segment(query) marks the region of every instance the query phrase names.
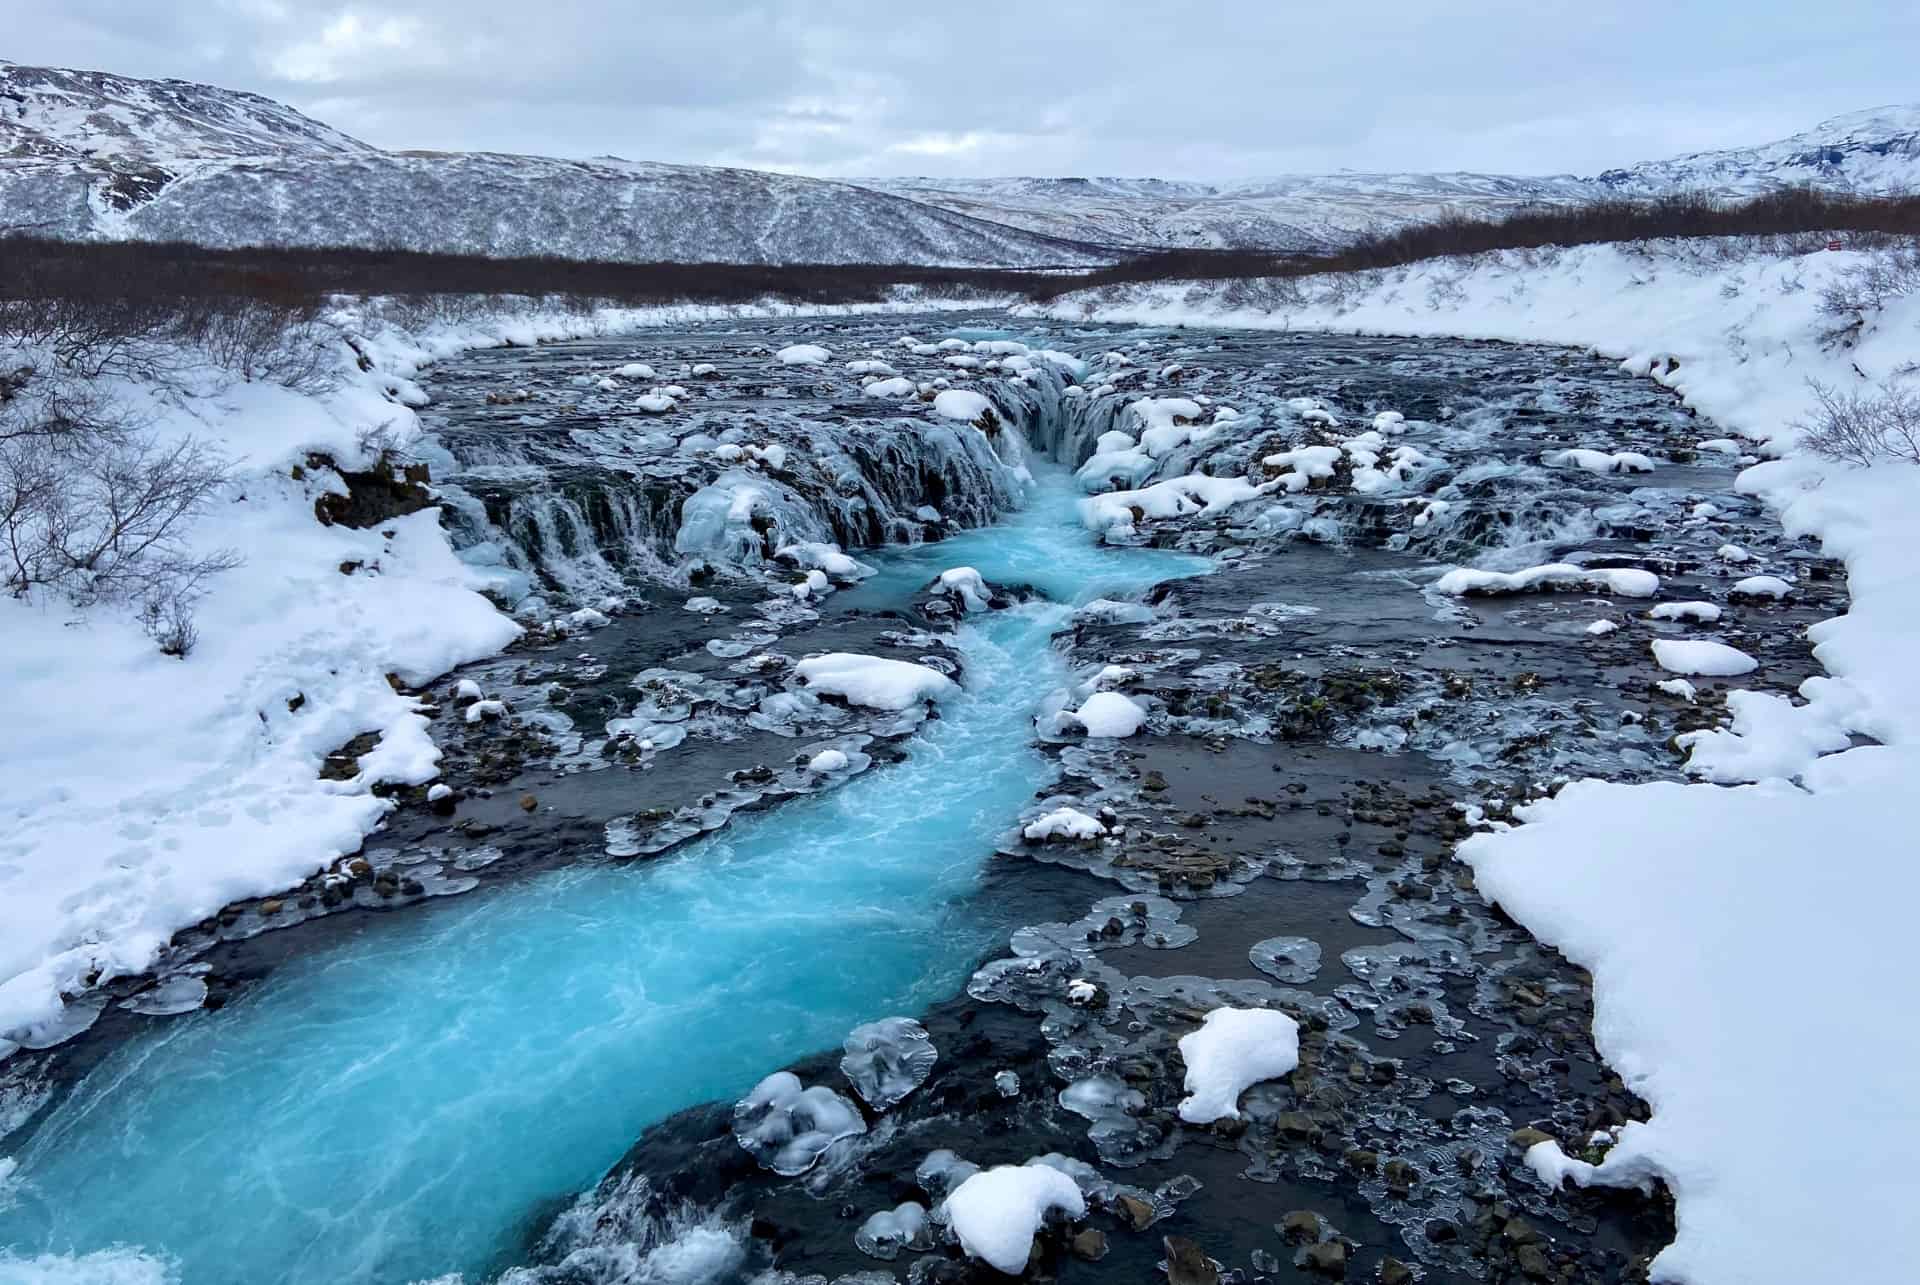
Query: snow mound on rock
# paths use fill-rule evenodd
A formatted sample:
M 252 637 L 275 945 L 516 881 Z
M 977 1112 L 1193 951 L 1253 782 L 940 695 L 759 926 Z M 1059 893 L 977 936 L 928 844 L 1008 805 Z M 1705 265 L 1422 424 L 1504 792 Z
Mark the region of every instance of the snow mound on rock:
M 1238 1118 L 1237 1102 L 1241 1093 L 1252 1084 L 1288 1074 L 1296 1068 L 1299 1059 L 1298 1026 L 1292 1018 L 1275 1010 L 1219 1008 L 1207 1014 L 1200 1029 L 1180 1039 L 1179 1048 L 1188 1068 L 1184 1084 L 1188 1095 L 1179 1105 L 1179 1116 L 1188 1123 L 1205 1124 L 1223 1118 Z
M 813 691 L 840 696 L 851 703 L 883 710 L 903 710 L 923 700 L 938 700 L 956 691 L 958 686 L 945 675 L 918 663 L 849 653 L 830 653 L 801 660 L 795 670 Z
M 1677 674 L 1717 677 L 1728 677 L 1746 674 L 1758 668 L 1758 662 L 1746 653 L 1726 644 L 1707 640 L 1658 639 L 1651 643 L 1653 656 L 1661 668 Z
M 945 1201 L 946 1220 L 966 1253 L 1013 1277 L 1024 1273 L 1034 1239 L 1049 1211 L 1057 1209 L 1076 1219 L 1086 1215 L 1085 1199 L 1073 1179 L 1059 1170 L 1043 1165 L 1000 1166 L 971 1175 Z

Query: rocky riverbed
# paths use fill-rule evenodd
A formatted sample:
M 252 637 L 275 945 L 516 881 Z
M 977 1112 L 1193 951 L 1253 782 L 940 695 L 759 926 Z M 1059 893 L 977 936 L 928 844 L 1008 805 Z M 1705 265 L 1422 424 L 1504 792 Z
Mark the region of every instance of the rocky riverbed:
M 762 1062 L 839 1095 L 861 1126 L 794 1167 L 741 1144 L 734 1100 L 695 1104 L 650 1125 L 600 1186 L 503 1229 L 491 1269 L 551 1281 L 791 1278 L 928 1281 L 997 1279 L 944 1232 L 938 1206 L 972 1168 L 1040 1162 L 1066 1172 L 1086 1199 L 1086 1216 L 1041 1227 L 1025 1274 L 1067 1280 L 1632 1280 L 1673 1231 L 1665 1194 L 1553 1188 L 1527 1159 L 1537 1142 L 1596 1159 L 1616 1126 L 1645 1112 L 1593 1049 L 1589 979 L 1482 901 L 1452 845 L 1572 777 L 1651 779 L 1682 774 L 1686 736 L 1724 721 L 1727 679 L 1662 666 L 1654 641 L 1720 642 L 1755 663 L 1738 683 L 1789 692 L 1814 669 L 1802 630 L 1843 605 L 1835 572 L 1730 489 L 1741 450 L 1649 385 L 1582 354 L 1490 344 L 1065 328 L 1011 336 L 981 319 L 870 322 L 764 325 L 472 355 L 438 372 L 432 468 L 467 556 L 496 570 L 499 599 L 535 626 L 509 653 L 432 685 L 443 781 L 408 793 L 367 847 L 284 896 L 238 905 L 179 939 L 167 970 L 105 991 L 90 1035 L 5 1069 L 17 1139 L 59 1128 L 70 1086 L 156 1023 L 242 996 L 288 959 L 350 950 L 397 909 L 430 916 L 461 894 L 581 862 L 637 863 L 915 755 L 930 708 L 876 709 L 808 692 L 796 662 L 823 651 L 907 660 L 968 682 L 962 631 L 1044 596 L 1072 607 L 1055 642 L 1062 688 L 1027 712 L 1038 751 L 1027 810 L 1005 816 L 954 943 L 967 979 L 890 1031 L 909 1091 L 877 1105 L 834 1048 Z M 979 549 L 1044 455 L 1101 495 L 1078 538 L 1167 565 L 1155 588 L 1065 596 L 1040 555 L 996 566 L 986 601 L 928 588 L 949 547 Z M 1300 1023 L 1298 1068 L 1246 1091 L 1235 1119 L 1185 1123 L 1183 1038 L 1221 1007 L 1279 1009 Z M 1126 698 L 1143 724 L 1126 738 L 1089 737 L 1060 712 L 1102 691 Z M 832 560 L 883 542 L 910 547 L 871 576 Z M 1241 480 L 1237 503 L 1218 503 L 1193 477 Z M 781 360 L 808 341 L 834 348 L 830 365 Z M 1503 574 L 1448 587 L 1441 570 L 1466 565 Z M 1212 574 L 1187 575 L 1169 555 L 1206 559 Z M 1086 823 L 1035 829 L 1064 811 Z

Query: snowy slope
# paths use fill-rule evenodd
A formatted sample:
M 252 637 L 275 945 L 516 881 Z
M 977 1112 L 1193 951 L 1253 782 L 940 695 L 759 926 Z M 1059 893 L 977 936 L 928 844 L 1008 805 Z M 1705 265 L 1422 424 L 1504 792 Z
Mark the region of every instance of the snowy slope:
M 1789 138 L 1755 147 L 1699 153 L 1605 172 L 1596 181 L 1618 192 L 1641 196 L 1681 189 L 1704 189 L 1729 193 L 1755 193 L 1782 186 L 1807 184 L 1827 188 L 1877 194 L 1913 190 L 1920 185 L 1920 104 L 1887 106 L 1835 117 Z
M 1813 409 L 1812 379 L 1850 390 L 1910 379 L 1920 357 L 1920 294 L 1864 314 L 1853 338 L 1838 342 L 1819 302 L 1822 286 L 1871 264 L 1868 251 L 1784 256 L 1732 241 L 1702 247 L 1658 242 L 1432 260 L 1403 268 L 1285 283 L 1266 293 L 1243 282 L 1121 287 L 1066 296 L 1045 311 L 1058 319 L 1468 337 L 1590 346 L 1674 390 L 1688 406 L 1772 456 L 1740 474 L 1738 489 L 1764 499 L 1791 534 L 1812 536 L 1848 567 L 1849 610 L 1808 630 L 1824 674 L 1804 681 L 1797 702 L 1763 693 L 1732 693 L 1733 723 L 1690 745 L 1690 784 L 1580 781 L 1519 813 L 1526 824 L 1474 836 L 1459 848 L 1482 893 L 1594 976 L 1596 1046 L 1653 1113 L 1623 1129 L 1603 1165 L 1569 1170 L 1578 1183 L 1629 1184 L 1657 1175 L 1676 1197 L 1678 1236 L 1653 1262 L 1651 1280 L 1703 1285 L 1797 1285 L 1817 1279 L 1888 1285 L 1913 1280 L 1911 1256 L 1899 1237 L 1850 1237 L 1843 1271 L 1819 1260 L 1802 1222 L 1807 1210 L 1843 1210 L 1853 1226 L 1906 1225 L 1919 1195 L 1920 1108 L 1908 1084 L 1920 1054 L 1920 1027 L 1888 1016 L 1894 993 L 1873 981 L 1912 975 L 1900 900 L 1884 895 L 1911 882 L 1912 818 L 1905 792 L 1920 774 L 1920 698 L 1912 639 L 1920 624 L 1920 509 L 1912 503 L 1916 466 L 1893 459 L 1867 469 L 1820 461 L 1799 448 L 1796 422 Z M 1855 734 L 1878 742 L 1819 756 Z
M 0 160 L 122 157 L 160 165 L 192 158 L 251 156 L 280 153 L 345 154 L 371 152 L 371 147 L 265 97 L 177 80 L 150 81 L 99 72 L 22 66 L 0 59 Z
M 1537 178 L 1466 173 L 1344 174 L 1298 175 L 1220 183 L 1118 178 L 1029 178 L 977 179 L 890 178 L 854 180 L 864 186 L 913 198 L 948 210 L 1060 237 L 1134 247 L 1310 251 L 1332 248 L 1367 230 L 1429 220 L 1449 213 L 1495 213 L 1527 204 L 1576 202 L 1607 194 L 1603 186 L 1566 176 Z
M 0 223 L 58 237 L 182 240 L 211 245 L 341 246 L 641 262 L 854 263 L 1038 267 L 1108 262 L 1111 255 L 907 200 L 828 181 L 736 169 L 470 153 L 387 152 L 363 144 L 267 99 L 207 86 L 0 63 Z

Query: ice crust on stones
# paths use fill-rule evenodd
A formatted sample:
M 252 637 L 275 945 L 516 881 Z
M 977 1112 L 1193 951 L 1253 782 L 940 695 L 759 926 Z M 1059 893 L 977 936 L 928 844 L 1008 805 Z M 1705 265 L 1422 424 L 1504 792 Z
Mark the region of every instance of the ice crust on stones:
M 1241 1093 L 1252 1084 L 1291 1073 L 1299 1063 L 1298 1025 L 1291 1016 L 1272 1010 L 1222 1007 L 1207 1013 L 1201 1028 L 1179 1040 L 1180 1052 L 1188 1067 L 1184 1085 L 1189 1095 L 1179 1105 L 1179 1116 L 1188 1123 L 1205 1124 L 1223 1118 L 1238 1118 L 1237 1102 Z
M 890 1017 L 856 1027 L 846 1038 L 840 1068 L 857 1093 L 873 1110 L 883 1112 L 900 1102 L 928 1079 L 939 1055 L 923 1025 L 908 1017 Z
M 1306 937 L 1274 937 L 1255 943 L 1249 950 L 1250 962 L 1262 972 L 1288 985 L 1302 985 L 1312 980 L 1318 973 L 1322 957 L 1322 948 L 1318 942 Z
M 906 1201 L 889 1211 L 880 1211 L 867 1218 L 855 1235 L 855 1246 L 863 1253 L 883 1261 L 894 1261 L 903 1248 L 921 1250 L 933 1248 L 927 1210 L 917 1202 Z
M 866 1133 L 865 1123 L 855 1104 L 823 1085 L 806 1086 L 791 1072 L 781 1071 L 764 1078 L 733 1110 L 733 1131 L 736 1141 L 764 1167 L 786 1178 L 799 1175 L 809 1170 L 836 1141 Z
M 1075 1220 L 1085 1215 L 1086 1205 L 1078 1184 L 1064 1172 L 1042 1164 L 1000 1166 L 971 1175 L 948 1196 L 944 1206 L 946 1219 L 965 1252 L 1005 1274 L 1017 1276 L 1023 1273 L 1035 1238 L 1050 1211 L 1059 1210 Z

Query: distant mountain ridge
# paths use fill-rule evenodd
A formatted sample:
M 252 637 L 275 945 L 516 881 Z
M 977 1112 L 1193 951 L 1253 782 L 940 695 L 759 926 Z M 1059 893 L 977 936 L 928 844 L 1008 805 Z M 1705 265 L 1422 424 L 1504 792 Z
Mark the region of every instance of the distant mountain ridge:
M 1920 190 L 1920 104 L 1885 106 L 1833 117 L 1801 133 L 1762 146 L 1697 153 L 1603 172 L 1596 181 L 1618 191 L 1645 194 L 1695 186 L 1730 193 L 1756 193 L 1781 186 L 1806 185 L 1877 195 Z
M 633 262 L 852 263 L 1029 267 L 1082 266 L 1112 261 L 1112 253 L 845 184 L 755 171 L 600 159 L 580 161 L 486 153 L 385 152 L 264 97 L 179 81 L 157 81 L 0 62 L 0 226 L 69 239 L 183 240 L 210 246 L 335 246 Z
M 1795 182 L 1872 194 L 1920 188 L 1920 106 L 1893 106 L 1840 116 L 1779 142 L 1649 162 L 1591 177 L 1494 175 L 1469 172 L 1295 175 L 1214 183 L 1144 178 L 857 179 L 840 182 L 746 170 L 597 158 L 585 161 L 499 154 L 384 151 L 260 95 L 189 83 L 0 62 L 0 226 L 71 239 L 183 240 L 213 246 L 341 246 L 633 262 L 867 263 L 1034 268 L 1088 266 L 1141 250 L 1187 248 L 1322 252 L 1364 233 L 1453 214 L 1488 215 L 1525 206 L 1697 189 L 1740 196 Z
M 981 218 L 1060 236 L 1137 247 L 1238 248 L 1307 252 L 1335 248 L 1358 233 L 1456 214 L 1487 215 L 1529 204 L 1567 204 L 1620 195 L 1643 197 L 1697 189 L 1731 198 L 1799 184 L 1866 194 L 1920 190 L 1920 104 L 1877 108 L 1835 117 L 1789 138 L 1753 147 L 1705 152 L 1617 169 L 1591 177 L 1436 173 L 1291 175 L 1217 183 L 1125 178 L 858 179 L 852 181 Z

